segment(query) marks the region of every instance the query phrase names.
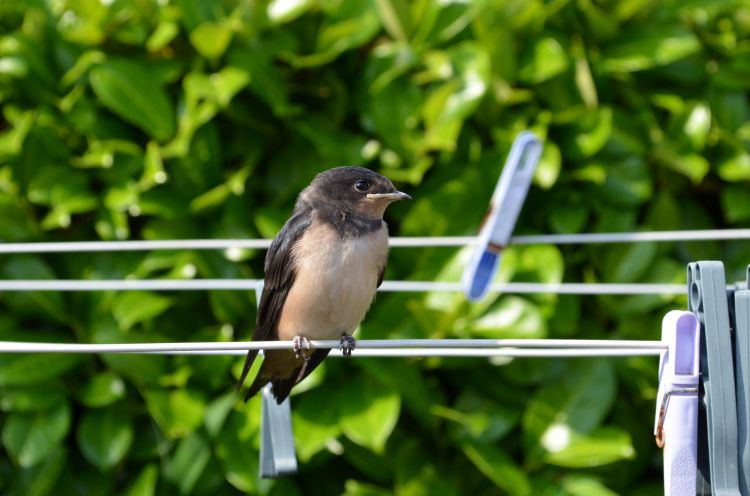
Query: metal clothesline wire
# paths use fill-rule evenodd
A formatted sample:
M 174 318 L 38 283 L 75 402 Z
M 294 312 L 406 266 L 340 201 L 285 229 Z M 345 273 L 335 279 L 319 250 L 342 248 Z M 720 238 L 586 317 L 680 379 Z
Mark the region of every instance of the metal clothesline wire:
M 205 290 L 256 290 L 262 287 L 263 281 L 259 279 L 126 279 L 122 280 L 0 280 L 0 291 L 6 292 L 29 291 L 128 291 L 141 290 L 164 291 Z M 516 294 L 578 294 L 601 295 L 674 295 L 686 293 L 686 286 L 682 284 L 642 283 L 534 283 L 513 282 L 492 284 L 489 291 Z M 385 292 L 463 292 L 462 284 L 454 282 L 415 281 L 384 281 L 378 290 Z
M 642 356 L 659 355 L 667 346 L 659 341 L 536 340 L 451 340 L 382 340 L 358 341 L 352 356 L 369 357 L 535 357 Z M 217 355 L 243 355 L 250 349 L 291 349 L 292 342 L 177 343 L 84 344 L 0 342 L 0 353 L 95 353 Z M 0 291 L 91 291 L 114 290 L 257 290 L 262 287 L 263 280 L 213 279 L 127 280 L 22 280 L 0 281 Z M 0 253 L 53 253 L 157 250 L 267 248 L 271 241 L 263 239 L 215 240 L 110 241 L 25 243 L 0 243 Z M 750 239 L 750 229 L 730 230 L 680 231 L 517 236 L 511 239 L 511 244 L 539 244 L 608 243 L 658 241 L 692 241 L 714 239 Z M 534 283 L 499 283 L 492 286 L 490 291 L 510 293 L 611 294 L 681 294 L 686 291 L 683 284 Z M 460 283 L 423 281 L 385 281 L 380 291 L 418 291 L 461 292 Z M 452 236 L 453 237 L 391 238 L 391 247 L 463 246 L 476 242 L 476 237 Z M 312 341 L 313 348 L 330 348 L 333 356 L 341 356 L 338 341 Z
M 55 253 L 129 251 L 174 250 L 253 249 L 267 249 L 271 241 L 267 239 L 184 239 L 182 240 L 149 240 L 48 242 L 0 243 L 0 254 L 23 253 Z M 606 233 L 559 234 L 545 235 L 522 235 L 511 237 L 510 245 L 547 244 L 581 244 L 682 241 L 726 240 L 750 239 L 750 229 L 719 229 L 715 230 L 694 230 Z M 431 237 L 393 237 L 390 241 L 391 247 L 459 247 L 473 244 L 478 238 L 474 236 L 435 236 Z
M 391 340 L 359 340 L 351 356 L 370 357 L 534 357 L 655 356 L 666 350 L 667 344 L 660 341 L 610 340 L 514 339 L 495 340 L 489 339 L 395 339 Z M 292 350 L 293 341 L 162 343 L 135 343 L 101 344 L 10 342 L 0 342 L 0 353 L 48 353 L 133 354 L 198 355 L 245 355 L 249 349 L 268 350 Z M 334 356 L 341 356 L 339 340 L 311 340 L 307 349 L 331 349 Z

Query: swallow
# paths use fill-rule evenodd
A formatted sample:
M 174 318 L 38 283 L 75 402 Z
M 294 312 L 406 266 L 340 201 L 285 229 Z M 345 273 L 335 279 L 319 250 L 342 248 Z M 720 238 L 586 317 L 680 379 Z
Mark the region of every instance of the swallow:
M 383 217 L 385 210 L 392 202 L 411 198 L 408 194 L 398 191 L 389 179 L 368 169 L 357 167 L 338 167 L 319 173 L 299 195 L 291 216 L 272 242 L 266 256 L 264 285 L 258 308 L 256 326 L 252 337 L 254 341 L 281 340 L 294 342 L 294 350 L 267 350 L 260 371 L 244 396 L 246 402 L 270 381 L 274 398 L 280 405 L 289 395 L 292 388 L 310 374 L 328 355 L 330 349 L 320 349 L 305 353 L 309 340 L 341 340 L 344 355 L 350 355 L 355 343 L 352 333 L 365 316 L 383 279 L 388 253 L 388 229 Z M 237 387 L 240 391 L 259 350 L 249 350 Z

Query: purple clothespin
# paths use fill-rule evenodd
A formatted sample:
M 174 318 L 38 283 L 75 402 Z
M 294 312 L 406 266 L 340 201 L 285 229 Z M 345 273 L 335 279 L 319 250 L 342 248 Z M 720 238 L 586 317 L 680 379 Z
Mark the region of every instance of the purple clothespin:
M 542 143 L 530 132 L 523 132 L 518 135 L 514 141 L 492 198 L 490 208 L 485 217 L 478 239 L 462 277 L 462 285 L 467 298 L 472 301 L 477 301 L 485 295 L 495 273 L 502 251 L 510 240 L 519 214 L 524 202 L 538 161 L 542 151 Z
M 657 396 L 654 434 L 658 446 L 663 448 L 665 496 L 683 496 L 696 494 L 698 396 L 700 325 L 694 314 L 684 311 L 671 311 L 665 315 L 662 324 L 662 341 L 668 343 L 668 349 L 661 354 L 659 376 L 659 388 Z

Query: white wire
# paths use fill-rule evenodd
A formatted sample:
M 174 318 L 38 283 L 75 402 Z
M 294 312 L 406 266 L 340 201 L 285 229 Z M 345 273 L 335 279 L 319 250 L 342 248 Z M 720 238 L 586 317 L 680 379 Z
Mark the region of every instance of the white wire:
M 183 240 L 143 240 L 62 242 L 0 243 L 0 253 L 49 253 L 82 252 L 173 250 L 252 249 L 267 249 L 271 240 L 263 239 L 185 239 Z M 697 230 L 641 232 L 529 235 L 513 236 L 509 244 L 578 244 L 671 241 L 692 241 L 750 239 L 750 229 L 726 229 L 722 230 Z M 478 238 L 474 236 L 435 236 L 433 237 L 395 237 L 390 239 L 390 247 L 459 247 L 475 243 Z
M 258 279 L 164 279 L 134 280 L 10 280 L 0 281 L 0 291 L 121 291 L 144 290 L 160 291 L 175 290 L 254 290 L 262 287 L 263 281 Z M 599 294 L 622 295 L 649 294 L 673 295 L 686 293 L 686 286 L 681 284 L 617 283 L 497 283 L 490 286 L 490 291 L 498 293 L 529 294 L 553 293 L 558 294 Z M 461 283 L 425 281 L 385 281 L 378 290 L 386 292 L 463 292 Z
M 532 349 L 528 350 L 510 349 L 422 348 L 400 349 L 375 348 L 371 349 L 354 349 L 351 356 L 364 357 L 485 357 L 536 358 L 610 357 L 653 356 L 659 356 L 663 351 L 646 348 L 620 348 L 554 349 Z M 171 355 L 204 355 L 244 356 L 247 352 L 238 350 L 216 351 L 205 351 L 165 352 L 158 354 Z M 333 349 L 329 355 L 333 357 L 343 357 L 341 350 Z M 141 354 L 154 354 L 148 351 Z
M 550 357 L 599 356 L 639 356 L 658 355 L 666 349 L 666 343 L 660 341 L 531 339 L 527 340 L 510 339 L 504 340 L 478 339 L 413 339 L 409 340 L 358 340 L 352 355 L 364 356 L 392 356 L 396 357 L 421 356 L 466 356 Z M 63 343 L 0 342 L 0 353 L 91 353 L 195 355 L 245 355 L 249 349 L 280 350 L 292 350 L 293 341 L 258 341 L 251 342 L 142 343 L 95 344 Z M 309 349 L 331 349 L 337 354 L 340 341 L 329 340 L 325 341 L 309 341 Z

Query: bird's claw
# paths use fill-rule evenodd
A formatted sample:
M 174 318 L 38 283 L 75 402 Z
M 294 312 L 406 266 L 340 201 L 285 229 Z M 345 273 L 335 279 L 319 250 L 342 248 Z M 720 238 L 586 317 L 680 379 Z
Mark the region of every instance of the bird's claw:
M 345 335 L 341 337 L 340 345 L 340 349 L 344 357 L 351 357 L 352 351 L 356 345 L 356 341 L 354 337 L 349 335 Z
M 302 358 L 305 360 L 309 360 L 309 356 L 303 350 L 310 350 L 310 342 L 303 336 L 296 335 L 293 339 L 293 349 L 296 358 Z

